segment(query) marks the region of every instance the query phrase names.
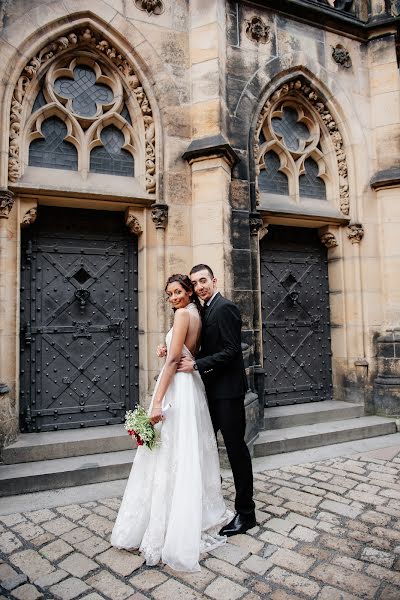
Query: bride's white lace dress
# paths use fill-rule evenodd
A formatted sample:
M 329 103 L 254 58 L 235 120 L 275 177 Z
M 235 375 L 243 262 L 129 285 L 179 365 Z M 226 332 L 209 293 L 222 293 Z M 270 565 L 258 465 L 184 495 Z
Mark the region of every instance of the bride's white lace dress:
M 191 373 L 176 373 L 168 388 L 163 404 L 164 408 L 168 406 L 164 421 L 156 426 L 160 431 L 160 445 L 151 451 L 144 446 L 138 447 L 116 522 L 111 537 L 111 543 L 114 547 L 129 549 L 139 548 L 148 565 L 156 565 L 160 560 L 178 571 L 199 571 L 199 555 L 224 543 L 226 538 L 218 535 L 219 528 L 232 517 L 232 513 L 227 510 L 222 496 L 218 453 L 201 376 L 195 371 Z M 168 349 L 172 336 L 172 328 L 165 337 Z M 192 356 L 189 350 L 184 346 L 183 353 Z

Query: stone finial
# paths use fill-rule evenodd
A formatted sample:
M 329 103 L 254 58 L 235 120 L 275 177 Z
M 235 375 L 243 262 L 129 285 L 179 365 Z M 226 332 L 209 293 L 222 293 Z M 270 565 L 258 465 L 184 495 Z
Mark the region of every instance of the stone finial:
M 167 224 L 168 218 L 168 205 L 159 203 L 152 204 L 152 211 L 151 213 L 152 219 L 157 229 L 165 229 Z
M 324 245 L 329 249 L 338 246 L 338 243 L 335 236 L 332 232 L 325 232 L 320 236 L 320 240 L 323 245 Z
M 332 47 L 332 57 L 335 62 L 340 65 L 346 68 L 350 68 L 352 65 L 352 63 L 350 55 L 346 48 L 340 44 L 338 44 L 334 47 Z
M 14 203 L 14 193 L 7 189 L 0 189 L 0 218 L 8 218 Z
M 135 0 L 135 5 L 139 10 L 146 11 L 148 15 L 161 15 L 164 11 L 164 5 L 162 0 Z
M 250 19 L 246 21 L 246 34 L 249 39 L 256 42 L 266 44 L 270 37 L 270 27 L 266 24 L 264 20 L 259 17 L 255 16 Z
M 353 223 L 348 226 L 348 230 L 347 235 L 352 244 L 360 243 L 364 235 L 364 229 L 361 223 Z
M 249 218 L 250 234 L 253 236 L 258 236 L 258 233 L 260 229 L 261 229 L 263 225 L 263 221 L 261 217 L 257 214 L 250 214 Z
M 37 215 L 37 208 L 33 207 L 26 212 L 22 219 L 21 223 L 21 227 L 26 227 L 31 225 L 36 221 Z

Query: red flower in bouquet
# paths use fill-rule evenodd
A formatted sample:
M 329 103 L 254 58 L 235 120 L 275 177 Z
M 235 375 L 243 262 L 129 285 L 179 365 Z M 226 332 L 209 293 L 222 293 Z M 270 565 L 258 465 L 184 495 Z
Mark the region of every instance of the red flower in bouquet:
M 154 428 L 146 411 L 142 406 L 137 406 L 134 411 L 127 411 L 125 417 L 125 428 L 130 436 L 134 437 L 138 446 L 145 446 L 151 450 L 158 445 L 159 440 L 159 436 Z

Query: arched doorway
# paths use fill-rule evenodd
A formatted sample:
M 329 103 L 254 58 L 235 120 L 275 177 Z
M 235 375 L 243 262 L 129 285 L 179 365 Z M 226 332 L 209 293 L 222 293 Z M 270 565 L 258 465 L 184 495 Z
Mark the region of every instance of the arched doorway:
M 86 210 L 40 206 L 36 223 L 22 232 L 21 267 L 21 431 L 48 431 L 119 423 L 124 420 L 125 409 L 134 407 L 138 400 L 138 262 L 137 237 L 130 235 L 121 212 Z
M 264 396 L 266 406 L 274 406 L 332 399 L 332 381 L 327 250 L 321 243 L 316 229 L 302 228 L 268 225 L 268 234 L 260 241 L 263 347 L 265 378 Z

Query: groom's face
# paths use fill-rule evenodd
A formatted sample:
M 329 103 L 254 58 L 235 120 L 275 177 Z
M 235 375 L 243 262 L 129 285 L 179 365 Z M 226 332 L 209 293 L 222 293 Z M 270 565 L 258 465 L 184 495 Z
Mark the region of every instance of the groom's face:
M 217 279 L 212 277 L 207 269 L 204 269 L 190 275 L 194 290 L 197 296 L 204 302 L 206 302 L 212 297 L 216 290 Z

